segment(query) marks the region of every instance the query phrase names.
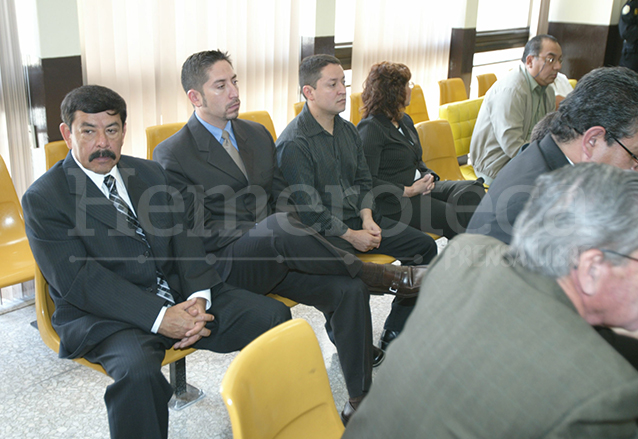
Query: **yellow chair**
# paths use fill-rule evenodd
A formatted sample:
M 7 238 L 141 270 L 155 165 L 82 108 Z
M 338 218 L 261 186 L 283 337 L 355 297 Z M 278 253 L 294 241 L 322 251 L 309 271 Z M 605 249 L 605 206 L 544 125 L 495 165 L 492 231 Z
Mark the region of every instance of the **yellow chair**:
M 173 409 L 180 410 L 196 402 L 205 396 L 202 391 L 186 383 L 185 357 L 191 353 L 195 352 L 194 348 L 179 350 L 167 349 L 162 365 L 170 364 L 170 378 L 174 393 L 169 405 Z M 37 265 L 35 265 L 35 301 L 37 325 L 42 339 L 47 346 L 55 352 L 59 352 L 60 338 L 51 323 L 51 318 L 55 309 L 55 305 L 49 294 L 47 282 Z M 104 368 L 99 364 L 93 363 L 83 358 L 79 358 L 72 360 L 106 375 Z
M 495 82 L 496 82 L 497 78 L 494 73 L 488 73 L 484 74 L 476 76 L 478 84 L 478 97 L 483 97 Z
M 410 104 L 405 109 L 405 113 L 409 115 L 412 119 L 415 125 L 421 122 L 428 121 L 429 117 L 423 91 L 420 85 L 414 85 L 412 91 Z
M 251 111 L 239 113 L 239 118 L 245 120 L 250 120 L 262 124 L 270 133 L 274 141 L 277 141 L 277 136 L 273 122 L 271 117 L 267 111 L 261 110 L 263 111 Z
M 21 205 L 18 199 L 15 188 L 4 161 L 0 156 L 0 261 L 0 288 L 22 283 L 34 279 L 35 262 L 26 237 L 24 219 Z M 3 301 L 0 293 L 0 303 Z
M 62 141 L 56 141 L 45 144 L 45 154 L 46 170 L 50 169 L 54 164 L 61 160 L 64 160 L 69 151 L 69 150 L 65 141 L 61 140 Z
M 320 439 L 336 439 L 342 436 L 344 429 L 334 402 L 322 354 L 313 330 L 305 320 L 295 319 L 284 323 L 266 332 L 245 347 L 231 363 L 222 381 L 220 391 L 230 417 L 234 439 Z
M 463 180 L 465 179 L 461 171 L 455 151 L 453 134 L 448 121 L 440 119 L 441 120 L 428 121 L 420 123 L 415 126 L 419 137 L 423 152 L 422 159 L 424 163 L 444 180 Z
M 440 90 L 440 106 L 451 102 L 455 102 L 469 99 L 468 98 L 467 93 L 464 82 L 461 78 L 450 78 L 438 82 Z
M 575 88 L 577 84 L 578 81 L 575 79 L 568 79 L 569 82 L 573 89 L 574 88 Z
M 379 264 L 389 264 L 393 263 L 396 259 L 392 256 L 381 254 L 359 253 L 355 255 L 363 262 L 369 262 Z
M 295 117 L 301 113 L 305 104 L 305 99 L 304 101 L 296 102 L 294 105 L 294 113 Z
M 350 121 L 356 126 L 361 121 L 362 117 L 362 108 L 363 104 L 360 91 L 359 93 L 351 93 L 350 98 Z
M 439 117 L 449 122 L 453 134 L 456 153 L 457 157 L 467 156 L 469 153 L 471 138 L 478 114 L 484 98 L 481 97 L 476 99 L 470 99 L 458 102 L 449 103 L 439 107 Z M 477 179 L 476 175 L 472 166 L 470 164 L 461 166 L 461 171 L 466 179 Z
M 185 122 L 178 122 L 176 123 L 170 123 L 148 127 L 146 128 L 147 146 L 147 159 L 152 160 L 153 152 L 154 148 L 160 143 L 180 130 L 185 124 Z

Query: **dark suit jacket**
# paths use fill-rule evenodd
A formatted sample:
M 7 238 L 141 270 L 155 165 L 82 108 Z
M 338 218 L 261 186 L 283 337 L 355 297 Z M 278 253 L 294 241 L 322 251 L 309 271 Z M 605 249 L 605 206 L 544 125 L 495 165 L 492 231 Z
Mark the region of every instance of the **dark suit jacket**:
M 232 125 L 240 155 L 244 162 L 248 176 L 248 181 L 223 147 L 197 119 L 193 113 L 187 124 L 177 133 L 159 144 L 154 151 L 153 158 L 166 169 L 172 185 L 181 191 L 185 199 L 188 223 L 203 240 L 206 252 L 211 253 L 222 249 L 239 238 L 257 223 L 275 211 L 276 200 L 286 185 L 276 161 L 274 142 L 269 132 L 260 124 L 239 119 L 232 120 Z
M 369 116 L 360 121 L 357 128 L 361 137 L 366 158 L 372 176 L 375 195 L 380 194 L 376 197 L 377 211 L 384 215 L 390 215 L 398 213 L 408 204 L 410 199 L 403 197 L 404 186 L 412 186 L 415 179 L 415 172 L 417 168 L 422 174 L 429 173 L 435 174 L 425 166 L 422 160 L 422 148 L 412 120 L 407 114 L 400 120 L 399 125 L 405 135 L 401 134 L 386 115 L 380 114 Z
M 521 153 L 515 157 L 501 170 L 477 208 L 468 225 L 467 232 L 488 235 L 510 244 L 512 237 L 512 227 L 516 218 L 528 200 L 536 178 L 542 174 L 562 167 L 570 163 L 566 157 L 553 140 L 550 134 L 538 142 L 533 142 Z
M 156 269 L 160 269 L 167 279 L 177 303 L 183 301 L 194 292 L 210 288 L 221 283 L 219 276 L 204 260 L 203 248 L 197 239 L 187 237 L 182 222 L 183 214 L 166 208 L 174 204 L 167 191 L 167 178 L 161 167 L 151 161 L 122 156 L 118 166 L 137 216 L 146 234 L 150 247 L 130 228 L 121 214 L 77 165 L 69 153 L 65 160 L 56 164 L 27 190 L 22 200 L 24 210 L 27 236 L 35 258 L 50 286 L 50 292 L 56 307 L 51 323 L 61 338 L 60 356 L 64 358 L 80 357 L 111 334 L 123 329 L 135 327 L 150 331 L 165 301 L 155 294 L 157 288 Z

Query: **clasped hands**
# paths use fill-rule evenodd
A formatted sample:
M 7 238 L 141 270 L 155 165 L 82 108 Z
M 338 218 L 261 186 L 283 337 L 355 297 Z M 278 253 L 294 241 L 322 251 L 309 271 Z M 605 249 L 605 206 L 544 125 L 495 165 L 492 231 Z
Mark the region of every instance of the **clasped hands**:
M 202 298 L 193 298 L 168 308 L 160 325 L 158 332 L 167 337 L 180 340 L 172 346 L 176 349 L 183 349 L 188 347 L 195 343 L 203 337 L 209 336 L 211 332 L 206 326 L 206 323 L 214 320 L 214 315 L 206 313 L 206 300 Z
M 410 186 L 404 186 L 404 197 L 412 197 L 418 195 L 427 195 L 434 189 L 435 185 L 434 176 L 431 174 L 427 174 L 422 178 L 417 180 Z
M 362 221 L 362 230 L 357 230 L 349 229 L 341 237 L 351 243 L 356 250 L 364 253 L 380 246 L 381 238 L 381 229 L 372 218 L 371 211 L 370 209 L 362 209 L 361 213 Z

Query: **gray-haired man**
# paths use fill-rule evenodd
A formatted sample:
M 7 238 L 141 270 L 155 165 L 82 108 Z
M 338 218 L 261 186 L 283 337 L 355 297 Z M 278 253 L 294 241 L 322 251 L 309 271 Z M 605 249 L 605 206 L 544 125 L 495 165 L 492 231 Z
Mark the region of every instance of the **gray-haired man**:
M 487 236 L 462 235 L 452 240 L 424 277 L 422 287 L 429 293 L 421 296 L 401 336 L 394 342 L 370 392 L 348 426 L 343 438 L 437 438 L 638 437 L 638 372 L 600 337 L 591 324 L 638 330 L 638 174 L 607 165 L 589 163 L 566 167 L 539 177 L 535 191 L 516 223 L 511 247 Z

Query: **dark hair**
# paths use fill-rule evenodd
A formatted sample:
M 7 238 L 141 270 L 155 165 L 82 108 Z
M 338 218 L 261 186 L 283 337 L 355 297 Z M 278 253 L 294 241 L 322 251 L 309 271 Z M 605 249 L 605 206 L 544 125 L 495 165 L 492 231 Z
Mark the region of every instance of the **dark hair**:
M 407 95 L 406 87 L 411 77 L 410 69 L 404 64 L 388 62 L 382 62 L 373 65 L 368 76 L 364 82 L 362 95 L 363 109 L 363 118 L 371 114 L 383 114 L 392 120 L 398 120 L 403 116 L 403 112 Z
M 542 45 L 543 41 L 548 40 L 552 41 L 558 44 L 558 40 L 554 37 L 550 35 L 545 34 L 541 34 L 534 37 L 527 42 L 525 46 L 521 60 L 524 64 L 528 55 L 538 56 L 542 49 Z
M 206 51 L 193 54 L 186 59 L 182 66 L 181 75 L 181 81 L 184 91 L 187 92 L 192 89 L 196 90 L 203 94 L 203 86 L 208 80 L 208 69 L 217 62 L 222 60 L 227 62 L 232 66 L 229 54 L 218 50 Z
M 113 115 L 119 115 L 124 126 L 127 116 L 126 103 L 120 95 L 111 89 L 97 85 L 86 85 L 75 89 L 67 94 L 61 104 L 61 117 L 63 122 L 71 129 L 74 119 L 76 111 L 81 111 L 85 113 L 94 114 L 106 111 Z
M 299 69 L 299 83 L 302 90 L 305 85 L 310 85 L 311 87 L 316 88 L 317 81 L 321 78 L 321 72 L 324 67 L 330 64 L 334 64 L 341 65 L 341 62 L 334 56 L 323 54 L 317 54 L 319 55 L 314 55 L 304 58 L 301 63 Z
M 530 143 L 537 141 L 541 141 L 550 131 L 550 125 L 557 113 L 555 111 L 547 114 L 534 126 L 531 134 Z
M 638 73 L 624 67 L 603 67 L 591 71 L 579 80 L 575 88 L 560 104 L 556 114 L 550 126 L 550 131 L 555 137 L 558 142 L 567 142 L 576 138 L 593 126 L 600 126 L 606 129 L 605 139 L 609 145 L 614 138 L 621 139 L 634 136 L 638 129 Z

